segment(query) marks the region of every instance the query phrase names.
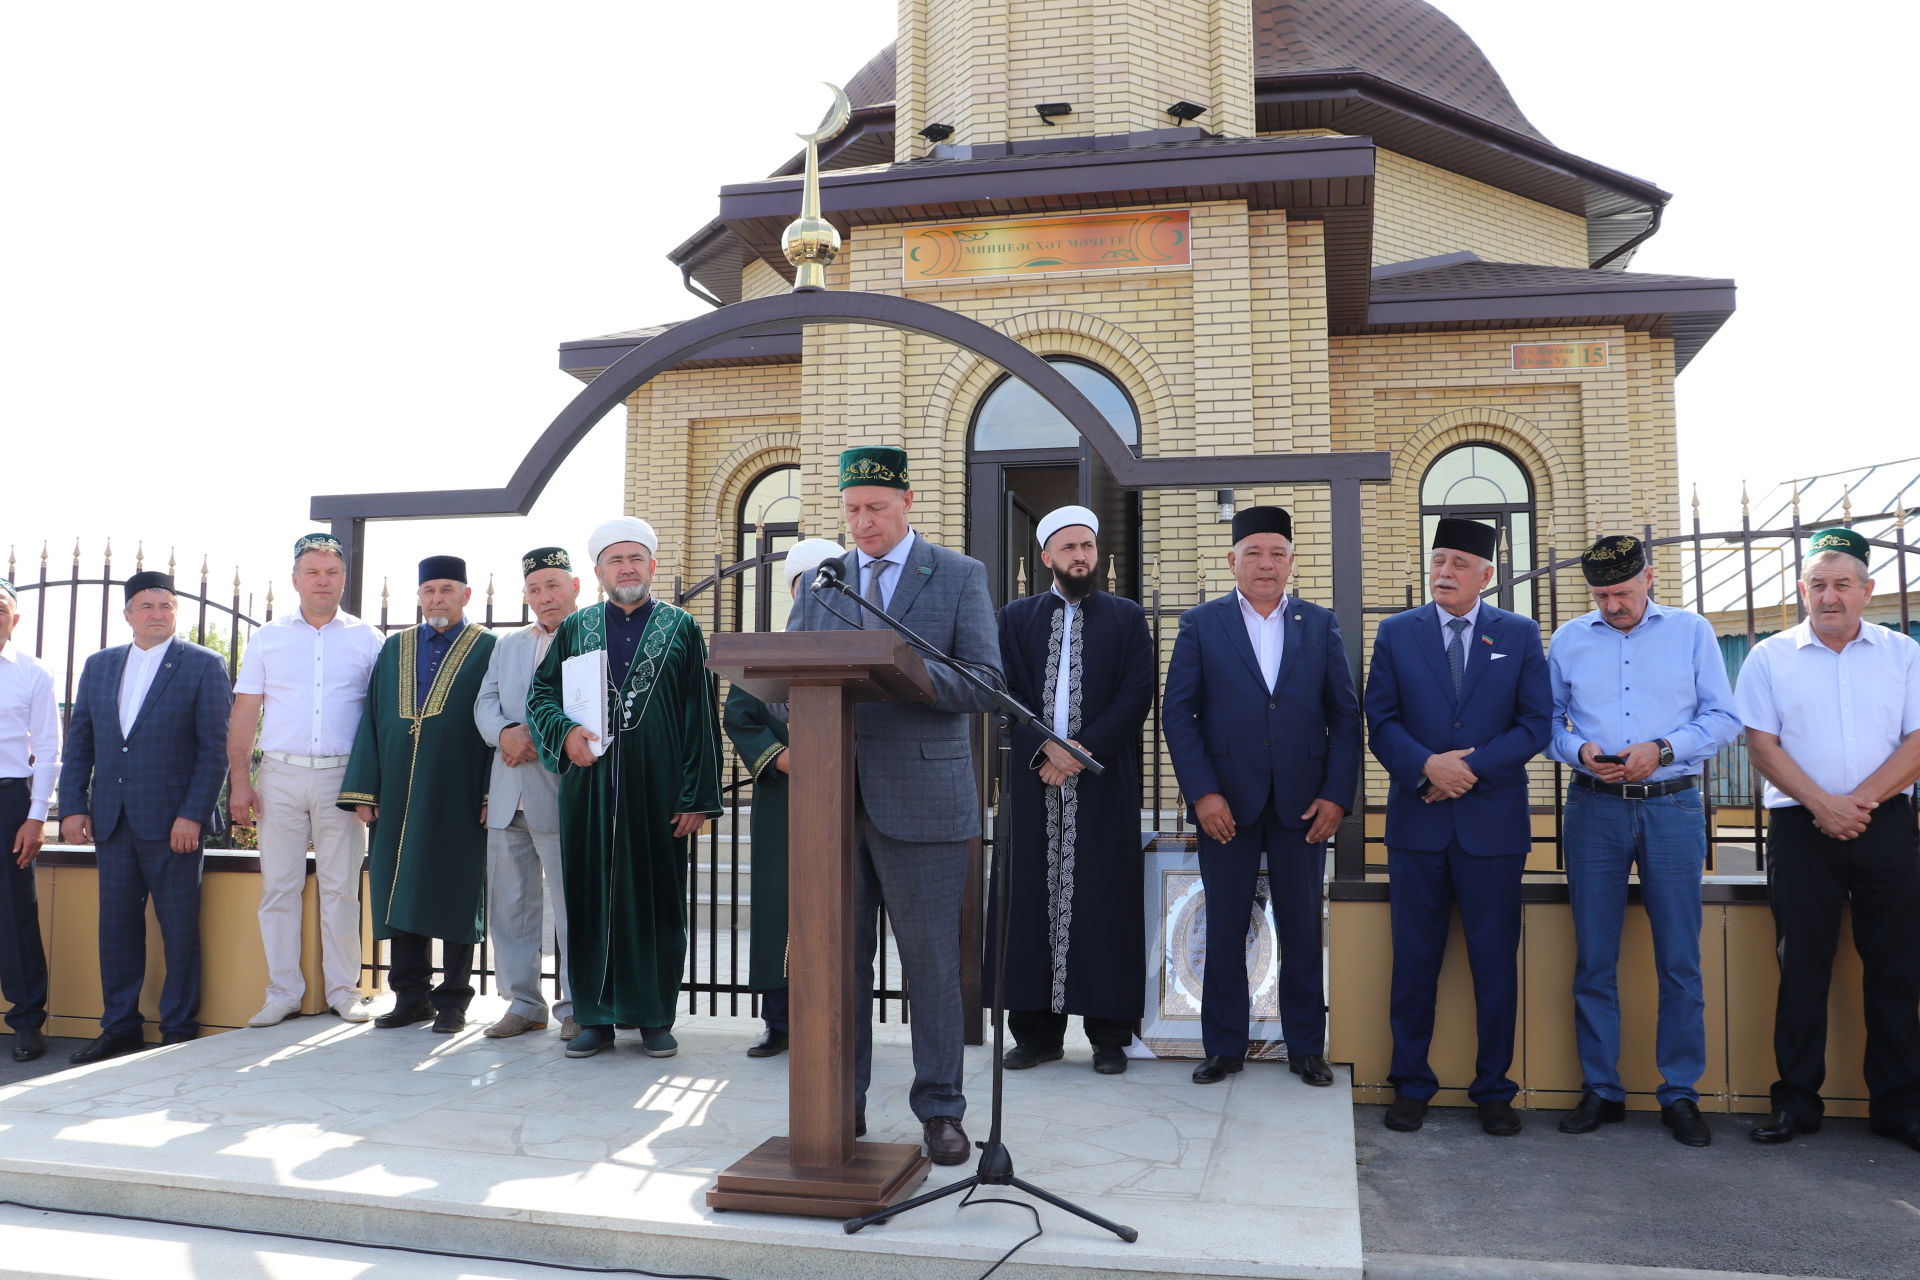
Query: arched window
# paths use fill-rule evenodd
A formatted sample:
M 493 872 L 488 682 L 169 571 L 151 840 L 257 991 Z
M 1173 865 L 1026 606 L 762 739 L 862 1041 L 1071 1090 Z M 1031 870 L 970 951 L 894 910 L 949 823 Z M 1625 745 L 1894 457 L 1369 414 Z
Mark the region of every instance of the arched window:
M 1038 449 L 1076 449 L 1080 443 L 1079 434 L 1061 414 L 1024 383 L 1004 375 L 988 390 L 975 411 L 972 437 L 975 452 Z M 1104 370 L 1090 363 L 1069 357 L 1046 358 L 1098 408 L 1126 444 L 1136 448 L 1139 441 L 1139 419 L 1132 401 L 1120 383 Z
M 762 553 L 783 552 L 798 541 L 801 509 L 799 466 L 790 464 L 769 469 L 750 483 L 741 499 L 737 527 L 736 561 L 744 561 Z M 743 631 L 784 630 L 791 603 L 790 595 L 777 588 L 785 582 L 779 566 L 763 566 L 738 576 L 736 627 Z
M 1493 526 L 1502 534 L 1496 580 L 1503 583 L 1495 601 L 1500 607 L 1533 615 L 1535 595 L 1531 581 L 1516 588 L 1505 584 L 1510 577 L 1535 568 L 1534 531 L 1535 508 L 1533 484 L 1525 469 L 1511 454 L 1490 444 L 1468 444 L 1449 449 L 1434 461 L 1421 481 L 1422 562 L 1440 517 L 1449 516 L 1474 520 Z

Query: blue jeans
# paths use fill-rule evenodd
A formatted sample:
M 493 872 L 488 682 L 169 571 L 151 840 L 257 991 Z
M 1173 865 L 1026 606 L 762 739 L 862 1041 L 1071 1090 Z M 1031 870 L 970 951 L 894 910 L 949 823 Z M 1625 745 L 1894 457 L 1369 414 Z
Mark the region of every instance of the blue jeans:
M 1697 788 L 1635 801 L 1570 785 L 1565 808 L 1563 844 L 1576 941 L 1575 998 L 1577 1047 L 1585 1089 L 1611 1101 L 1625 1098 L 1617 1068 L 1620 1046 L 1620 1018 L 1616 971 L 1631 868 L 1637 866 L 1644 905 L 1650 925 L 1659 984 L 1656 1059 L 1663 1081 L 1656 1094 L 1661 1106 L 1699 1098 L 1695 1087 L 1706 1065 L 1705 1006 L 1700 968 L 1701 882 L 1706 844 L 1702 795 Z

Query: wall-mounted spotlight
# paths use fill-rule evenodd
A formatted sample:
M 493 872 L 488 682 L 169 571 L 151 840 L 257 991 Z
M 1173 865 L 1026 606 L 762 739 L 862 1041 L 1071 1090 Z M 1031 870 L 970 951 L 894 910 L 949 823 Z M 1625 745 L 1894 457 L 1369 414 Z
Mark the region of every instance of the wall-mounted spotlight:
M 953 126 L 942 123 L 931 123 L 917 132 L 917 134 L 931 143 L 937 144 L 952 136 L 955 131 Z
M 1190 121 L 1207 112 L 1210 107 L 1183 100 L 1176 102 L 1165 108 L 1165 112 L 1183 122 Z
M 1229 489 L 1221 489 L 1216 491 L 1217 513 L 1217 521 L 1223 523 L 1231 523 L 1234 519 L 1236 512 L 1235 490 Z
M 1050 126 L 1055 125 L 1052 117 L 1071 114 L 1073 110 L 1073 104 L 1066 102 L 1037 103 L 1034 108 L 1042 121 Z

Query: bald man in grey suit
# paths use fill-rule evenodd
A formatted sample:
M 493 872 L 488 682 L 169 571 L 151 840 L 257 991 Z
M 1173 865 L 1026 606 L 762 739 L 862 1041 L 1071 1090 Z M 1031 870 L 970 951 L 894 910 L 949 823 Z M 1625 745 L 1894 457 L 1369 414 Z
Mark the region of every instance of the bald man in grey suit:
M 963 1005 L 960 986 L 960 918 L 970 840 L 980 834 L 981 815 L 971 751 L 971 716 L 990 708 L 987 698 L 946 664 L 926 663 L 935 694 L 932 704 L 860 703 L 856 713 L 856 985 L 857 989 L 856 1134 L 863 1134 L 872 1052 L 871 1010 L 878 910 L 886 907 L 911 994 L 914 1079 L 908 1098 L 934 1163 L 959 1164 L 972 1149 L 963 1128 Z M 961 659 L 1000 672 L 998 637 L 983 564 L 916 535 L 908 522 L 912 501 L 905 451 L 886 447 L 850 449 L 841 458 L 840 489 L 851 549 L 840 562 L 845 582 L 931 644 Z M 828 589 L 817 599 L 803 578 L 787 628 L 796 631 L 851 630 L 853 619 L 874 630 L 886 625 L 849 598 Z

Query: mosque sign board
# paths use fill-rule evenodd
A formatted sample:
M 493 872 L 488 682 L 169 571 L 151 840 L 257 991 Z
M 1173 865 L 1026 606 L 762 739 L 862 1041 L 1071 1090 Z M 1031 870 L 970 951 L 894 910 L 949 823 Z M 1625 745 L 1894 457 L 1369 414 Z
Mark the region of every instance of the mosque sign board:
M 1513 371 L 1588 369 L 1602 369 L 1610 366 L 1609 343 L 1605 341 L 1559 342 L 1510 344 L 1511 358 L 1510 366 Z
M 1156 211 L 924 225 L 908 228 L 903 238 L 903 279 L 906 284 L 946 283 L 988 277 L 1020 277 L 1071 271 L 1110 271 L 1179 268 L 1190 266 L 1189 210 Z

